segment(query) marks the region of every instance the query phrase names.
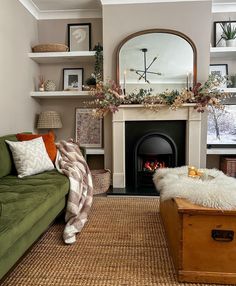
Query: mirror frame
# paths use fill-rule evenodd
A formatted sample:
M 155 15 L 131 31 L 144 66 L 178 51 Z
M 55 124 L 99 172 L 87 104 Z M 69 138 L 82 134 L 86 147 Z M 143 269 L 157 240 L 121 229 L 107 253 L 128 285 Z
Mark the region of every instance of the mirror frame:
M 193 85 L 196 85 L 197 81 L 197 50 L 195 45 L 193 41 L 186 35 L 181 32 L 175 30 L 167 29 L 147 29 L 149 30 L 144 30 L 131 34 L 128 36 L 123 40 L 122 40 L 117 48 L 116 55 L 116 81 L 119 86 L 120 82 L 119 84 L 120 77 L 119 76 L 120 72 L 119 61 L 119 57 L 120 51 L 124 44 L 133 38 L 135 38 L 135 37 L 147 34 L 156 33 L 163 33 L 172 34 L 178 36 L 182 38 L 188 42 L 192 48 L 193 52 Z

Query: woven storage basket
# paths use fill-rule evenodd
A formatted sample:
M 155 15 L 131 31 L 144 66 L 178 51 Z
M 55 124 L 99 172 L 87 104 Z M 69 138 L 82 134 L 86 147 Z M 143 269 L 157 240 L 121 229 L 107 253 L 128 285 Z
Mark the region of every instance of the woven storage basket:
M 37 45 L 33 47 L 32 46 L 32 51 L 35 52 L 67 52 L 69 50 L 68 46 L 67 46 L 63 44 L 39 44 L 41 45 Z
M 111 181 L 111 171 L 107 169 L 102 169 L 100 170 L 91 170 L 92 177 L 94 190 L 94 195 L 102 193 L 104 193 L 109 189 Z

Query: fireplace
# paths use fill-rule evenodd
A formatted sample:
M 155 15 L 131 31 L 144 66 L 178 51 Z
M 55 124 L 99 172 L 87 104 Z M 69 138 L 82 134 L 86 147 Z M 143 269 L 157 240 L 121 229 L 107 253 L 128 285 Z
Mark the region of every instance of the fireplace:
M 169 137 L 163 134 L 157 133 L 150 133 L 143 136 L 137 143 L 135 147 L 134 158 L 134 165 L 135 170 L 134 183 L 135 188 L 144 187 L 152 187 L 153 185 L 152 179 L 153 175 L 158 168 L 172 167 L 176 166 L 177 160 L 177 148 L 173 140 Z
M 193 165 L 197 167 L 201 167 L 201 150 L 204 151 L 201 147 L 201 114 L 197 112 L 192 104 L 185 104 L 184 106 L 175 111 L 170 110 L 167 106 L 160 107 L 160 111 L 156 112 L 147 109 L 141 105 L 126 105 L 120 106 L 119 111 L 114 114 L 112 119 L 113 133 L 113 157 L 113 188 L 122 190 L 129 186 L 134 188 L 135 180 L 135 173 L 134 156 L 135 148 L 140 140 L 151 134 L 156 134 L 155 138 L 160 137 L 170 144 L 173 154 L 156 154 L 156 156 L 143 156 L 143 159 L 149 161 L 149 165 L 155 164 L 155 160 L 159 162 L 159 167 L 161 167 L 160 163 L 173 164 L 172 166 Z M 172 141 L 175 143 L 177 149 L 172 145 Z M 171 138 L 171 142 L 167 139 Z M 167 157 L 171 155 L 171 159 Z M 164 138 L 159 135 L 164 135 Z M 176 155 L 176 162 L 174 159 Z
M 155 188 L 152 179 L 154 173 L 157 169 L 167 167 L 174 167 L 184 165 L 185 161 L 185 137 L 186 121 L 130 121 L 125 124 L 125 154 L 126 186 L 130 189 L 133 187 L 134 191 L 143 189 L 145 193 L 147 188 Z

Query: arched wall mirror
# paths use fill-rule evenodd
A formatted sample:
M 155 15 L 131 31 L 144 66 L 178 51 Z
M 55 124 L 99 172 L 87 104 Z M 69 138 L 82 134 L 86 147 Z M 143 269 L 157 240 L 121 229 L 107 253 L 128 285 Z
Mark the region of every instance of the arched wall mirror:
M 139 32 L 131 35 L 122 41 L 117 50 L 117 81 L 127 94 L 135 89 L 152 89 L 154 94 L 165 91 L 167 89 L 174 89 L 179 90 L 192 87 L 196 82 L 197 70 L 196 66 L 197 56 L 196 48 L 193 42 L 185 35 L 176 31 L 161 29 L 153 29 Z

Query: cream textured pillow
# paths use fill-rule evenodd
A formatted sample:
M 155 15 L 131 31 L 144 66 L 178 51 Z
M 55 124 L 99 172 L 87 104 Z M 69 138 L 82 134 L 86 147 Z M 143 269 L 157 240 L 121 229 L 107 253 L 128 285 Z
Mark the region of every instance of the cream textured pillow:
M 40 173 L 46 171 L 53 170 L 54 166 L 47 153 L 42 137 L 40 137 L 29 141 L 18 142 L 14 142 L 6 140 L 7 144 L 8 143 L 13 156 L 14 161 L 17 171 L 19 179 L 23 177 Z

